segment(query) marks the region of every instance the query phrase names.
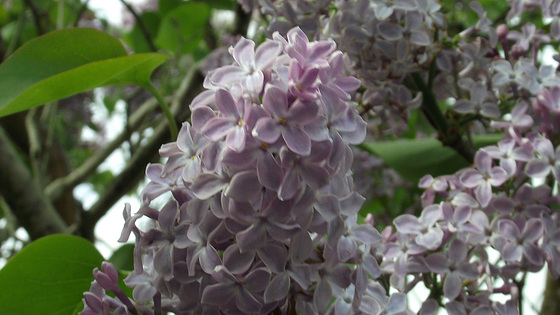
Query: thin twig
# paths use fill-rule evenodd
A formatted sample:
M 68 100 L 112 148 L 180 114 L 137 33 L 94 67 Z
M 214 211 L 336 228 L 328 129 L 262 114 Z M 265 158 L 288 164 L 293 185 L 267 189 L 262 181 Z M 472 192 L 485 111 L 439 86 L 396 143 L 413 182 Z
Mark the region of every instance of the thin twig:
M 41 171 L 40 164 L 42 148 L 40 132 L 36 122 L 36 116 L 39 108 L 33 108 L 26 114 L 25 121 L 25 128 L 27 132 L 29 144 L 29 160 L 31 167 L 32 175 L 35 180 L 40 186 L 42 185 L 40 181 L 41 177 Z
M 37 184 L 16 152 L 9 138 L 2 128 L 0 128 L 0 179 L 0 191 L 16 217 L 21 226 L 25 228 L 32 240 L 36 239 L 43 236 L 56 233 L 70 233 L 67 226 L 50 201 L 43 195 L 41 187 Z
M 134 17 L 147 43 L 150 48 L 151 51 L 156 52 L 158 50 L 154 43 L 148 30 L 143 22 L 141 18 L 130 4 L 129 4 L 124 0 L 120 0 L 121 2 Z
M 77 27 L 81 18 L 82 14 L 86 11 L 89 0 L 85 0 L 81 5 L 78 11 L 77 12 L 76 17 L 73 24 L 74 27 Z
M 158 106 L 157 100 L 155 98 L 151 98 L 144 103 L 139 109 L 132 114 L 124 131 L 121 133 L 106 146 L 102 150 L 98 151 L 84 162 L 81 166 L 77 168 L 65 177 L 59 178 L 50 183 L 45 189 L 45 193 L 51 200 L 55 200 L 66 191 L 73 188 L 85 180 L 89 176 L 94 173 L 98 166 L 105 161 L 107 157 L 111 154 L 125 141 L 129 138 L 131 131 L 135 130 L 140 127 L 141 123 L 148 114 L 156 110 Z
M 24 0 L 25 5 L 29 7 L 32 13 L 35 25 L 37 32 L 38 35 L 43 35 L 45 32 L 41 24 L 40 14 L 39 13 L 36 6 L 35 5 L 31 0 Z
M 25 20 L 25 11 L 22 11 L 18 17 L 18 19 L 16 23 L 16 28 L 12 38 L 11 39 L 7 49 L 4 57 L 7 58 L 16 50 L 18 41 L 20 38 L 23 28 Z

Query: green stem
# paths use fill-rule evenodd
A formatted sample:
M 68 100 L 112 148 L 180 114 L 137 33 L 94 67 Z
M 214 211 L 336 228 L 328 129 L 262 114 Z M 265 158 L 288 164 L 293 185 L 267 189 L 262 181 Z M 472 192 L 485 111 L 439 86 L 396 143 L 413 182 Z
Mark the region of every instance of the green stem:
M 64 28 L 64 11 L 65 1 L 63 0 L 59 0 L 58 4 L 57 15 L 57 19 L 56 26 L 57 30 L 60 29 Z
M 150 83 L 145 86 L 145 87 L 156 99 L 160 105 L 163 112 L 168 122 L 172 138 L 177 140 L 178 132 L 177 124 L 173 115 L 167 103 L 163 98 L 156 88 Z
M 433 93 L 432 83 L 434 72 L 430 70 L 430 78 L 428 78 L 428 86 L 418 73 L 412 73 L 411 75 L 418 90 L 423 93 L 423 99 L 421 107 L 422 111 L 434 128 L 438 131 L 438 135 L 443 145 L 450 147 L 456 151 L 468 161 L 472 163 L 474 159 L 474 154 L 472 146 L 467 145 L 459 133 L 457 128 L 451 128 L 439 107 L 436 99 Z

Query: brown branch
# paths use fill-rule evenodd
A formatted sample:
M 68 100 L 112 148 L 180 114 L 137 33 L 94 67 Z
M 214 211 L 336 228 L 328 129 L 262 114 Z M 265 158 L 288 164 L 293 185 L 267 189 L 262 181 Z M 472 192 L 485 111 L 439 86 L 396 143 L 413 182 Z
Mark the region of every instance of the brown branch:
M 120 134 L 101 150 L 96 152 L 79 167 L 66 176 L 55 180 L 48 185 L 45 189 L 45 194 L 52 200 L 56 199 L 66 191 L 73 188 L 84 181 L 89 176 L 94 173 L 98 166 L 105 161 L 107 157 L 111 154 L 125 141 L 130 137 L 130 132 L 139 128 L 146 115 L 156 110 L 158 106 L 157 102 L 153 97 L 144 103 L 141 108 L 136 111 L 132 114 L 124 131 Z
M 141 18 L 131 5 L 129 4 L 124 0 L 120 0 L 121 2 L 134 17 L 147 43 L 150 48 L 151 51 L 155 52 L 159 51 L 158 50 L 153 41 L 151 37 L 151 35 L 143 22 Z
M 38 35 L 43 35 L 45 32 L 41 24 L 41 19 L 40 14 L 37 8 L 34 3 L 30 0 L 24 0 L 25 5 L 29 7 L 32 13 L 33 17 L 33 18 L 37 32 Z
M 56 233 L 69 233 L 69 229 L 50 201 L 43 195 L 41 187 L 34 181 L 32 176 L 20 157 L 16 152 L 9 138 L 0 126 L 0 192 L 12 210 L 19 223 L 26 229 L 31 239 L 34 240 L 43 236 Z

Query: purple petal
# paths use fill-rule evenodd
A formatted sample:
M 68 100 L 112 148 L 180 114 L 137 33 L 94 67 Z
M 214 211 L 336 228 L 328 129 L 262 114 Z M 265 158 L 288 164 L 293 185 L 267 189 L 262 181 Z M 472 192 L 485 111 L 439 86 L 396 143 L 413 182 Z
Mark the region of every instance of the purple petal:
M 309 137 L 305 131 L 301 127 L 289 125 L 282 131 L 282 135 L 286 143 L 287 147 L 295 153 L 304 156 L 308 156 L 311 152 L 311 141 Z
M 379 232 L 375 228 L 370 225 L 358 225 L 352 229 L 351 235 L 349 237 L 364 244 L 372 244 L 380 242 L 382 238 Z
M 544 259 L 542 250 L 537 246 L 533 244 L 525 244 L 523 247 L 524 256 L 532 263 L 538 266 L 542 266 L 544 262 Z
M 357 247 L 356 244 L 352 240 L 347 237 L 342 236 L 338 241 L 337 246 L 337 252 L 338 258 L 341 262 L 345 262 L 350 259 L 356 256 Z
M 253 170 L 237 172 L 231 179 L 229 184 L 224 191 L 224 195 L 233 199 L 237 201 L 247 201 L 252 200 L 262 191 L 262 187 L 257 177 L 256 171 Z
M 241 290 L 238 294 L 236 298 L 236 304 L 240 311 L 245 314 L 251 314 L 258 313 L 262 306 L 260 302 L 249 292 L 246 290 Z
M 489 182 L 484 181 L 476 188 L 475 192 L 475 195 L 477 199 L 480 203 L 482 207 L 487 207 L 490 202 L 492 198 L 493 195 L 491 186 Z
M 287 170 L 283 177 L 282 182 L 278 190 L 278 196 L 280 200 L 288 200 L 295 196 L 296 192 L 301 188 L 300 182 L 297 173 L 292 168 L 291 170 Z
M 268 85 L 265 91 L 263 99 L 263 105 L 266 110 L 271 114 L 278 118 L 284 118 L 288 111 L 288 102 L 286 92 L 280 88 L 274 85 Z
M 243 38 L 241 38 L 236 44 L 233 51 L 233 56 L 239 65 L 246 69 L 252 69 L 255 55 L 254 49 L 255 45 L 253 41 Z
M 417 217 L 414 216 L 409 214 L 405 214 L 398 217 L 393 221 L 397 229 L 400 233 L 407 233 L 414 234 L 419 233 L 421 228 Z
M 321 278 L 318 283 L 313 296 L 313 302 L 316 307 L 319 311 L 319 313 L 325 313 L 326 310 L 331 300 L 332 296 L 332 290 L 330 285 L 326 279 Z
M 316 190 L 324 186 L 328 183 L 329 176 L 328 172 L 325 168 L 312 164 L 307 165 L 302 165 L 298 170 L 300 175 L 304 181 L 308 184 L 310 188 Z
M 474 111 L 473 106 L 471 102 L 467 100 L 461 99 L 454 104 L 453 107 L 454 110 L 460 113 L 466 114 L 467 113 L 474 113 Z
M 533 242 L 540 238 L 542 236 L 543 232 L 543 225 L 541 220 L 536 218 L 535 218 L 526 222 L 525 226 L 523 230 L 521 238 L 525 241 L 528 242 Z
M 479 185 L 482 180 L 483 182 L 483 177 L 481 173 L 476 170 L 472 169 L 467 169 L 461 174 L 460 179 L 461 183 L 465 186 L 469 188 L 473 188 Z
M 255 64 L 257 68 L 261 70 L 267 68 L 273 64 L 277 57 L 280 53 L 282 49 L 282 44 L 275 41 L 266 41 L 259 46 L 256 51 L 255 58 Z
M 288 257 L 288 252 L 285 246 L 274 243 L 270 243 L 265 246 L 259 249 L 257 252 L 258 255 L 263 262 L 272 272 L 276 273 L 280 273 L 284 272 Z
M 287 273 L 283 272 L 276 275 L 269 284 L 266 289 L 264 293 L 264 299 L 265 303 L 271 303 L 269 302 L 279 301 L 287 297 L 289 289 L 290 283 L 290 278 Z
M 429 227 L 433 226 L 441 217 L 442 216 L 441 207 L 438 205 L 432 205 L 425 208 L 424 208 L 421 214 L 420 220 L 424 226 Z
M 261 267 L 252 270 L 248 273 L 243 282 L 243 286 L 248 290 L 252 292 L 260 292 L 264 291 L 270 281 L 270 272 L 265 267 Z
M 450 260 L 457 265 L 464 261 L 467 256 L 467 248 L 465 244 L 461 239 L 455 238 L 451 243 L 447 252 L 447 254 Z
M 255 256 L 254 252 L 248 252 L 242 253 L 239 251 L 239 247 L 234 244 L 225 249 L 223 256 L 223 263 L 226 268 L 235 274 L 242 274 L 246 272 L 251 266 Z
M 242 126 L 235 125 L 232 129 L 230 129 L 226 139 L 226 146 L 236 152 L 241 152 L 245 148 L 246 134 Z
M 459 276 L 454 272 L 447 274 L 447 276 L 445 280 L 443 289 L 445 297 L 449 298 L 450 300 L 454 300 L 460 293 L 463 287 L 462 282 Z
M 274 191 L 278 191 L 280 185 L 282 181 L 283 175 L 282 169 L 280 165 L 274 158 L 270 153 L 265 153 L 263 157 L 257 161 L 257 175 L 260 182 L 263 186 Z
M 253 225 L 241 232 L 237 233 L 236 237 L 239 247 L 242 252 L 257 250 L 266 243 L 266 231 L 262 223 L 257 225 Z
M 541 159 L 534 159 L 530 161 L 529 161 L 526 166 L 525 171 L 529 176 L 537 178 L 543 178 L 547 176 L 549 174 L 550 170 L 550 164 L 547 160 Z
M 227 184 L 224 179 L 214 174 L 207 173 L 203 173 L 196 177 L 190 188 L 194 195 L 198 198 L 204 200 L 208 199 L 216 194 L 222 190 Z
M 379 24 L 378 25 L 378 29 L 382 36 L 386 39 L 392 41 L 398 40 L 402 38 L 403 28 L 398 24 L 384 21 Z
M 208 79 L 215 85 L 218 86 L 226 86 L 232 82 L 238 81 L 244 78 L 248 73 L 238 66 L 229 65 L 231 66 L 224 66 L 215 70 Z
M 198 131 L 201 131 L 204 125 L 210 120 L 216 117 L 216 115 L 212 109 L 206 106 L 201 106 L 203 107 L 198 107 L 193 110 L 191 115 L 192 127 L 194 129 Z
M 411 31 L 410 40 L 415 44 L 421 46 L 426 46 L 430 44 L 431 40 L 429 36 L 423 31 L 417 30 L 413 30 Z
M 172 244 L 166 243 L 159 248 L 156 252 L 153 261 L 155 270 L 162 275 L 165 279 L 169 279 L 173 273 L 173 264 L 172 253 L 174 248 Z
M 211 245 L 207 245 L 202 252 L 199 257 L 199 259 L 200 265 L 204 272 L 211 274 L 214 270 L 214 268 L 222 263 L 219 255 L 216 249 Z
M 277 122 L 271 118 L 265 117 L 258 120 L 251 134 L 256 138 L 267 143 L 274 143 L 279 138 L 281 134 L 281 130 Z
M 448 262 L 446 257 L 442 254 L 436 253 L 432 254 L 430 254 L 425 260 L 428 267 L 432 272 L 439 273 L 443 274 L 449 272 Z
M 227 283 L 219 283 L 215 284 L 209 285 L 205 287 L 203 292 L 201 301 L 203 304 L 207 304 L 219 306 L 227 304 L 234 296 L 236 292 L 236 288 L 234 285 Z
M 340 201 L 336 196 L 332 195 L 326 195 L 317 200 L 316 208 L 318 212 L 322 215 L 323 219 L 328 222 L 338 216 L 340 212 Z
M 219 89 L 215 95 L 215 103 L 220 113 L 226 117 L 231 117 L 240 118 L 237 107 L 236 103 L 231 93 L 223 89 Z
M 294 263 L 301 263 L 311 255 L 314 247 L 313 243 L 307 231 L 303 230 L 294 235 L 291 242 L 290 251 L 290 257 Z
M 386 310 L 387 314 L 396 314 L 405 312 L 407 307 L 406 295 L 402 293 L 393 293 L 388 300 Z
M 233 127 L 234 129 L 236 126 L 235 122 L 227 118 L 215 117 L 208 121 L 202 128 L 201 132 L 212 141 L 218 141 L 231 131 Z
M 507 261 L 519 262 L 522 258 L 523 250 L 522 246 L 520 246 L 514 243 L 506 243 L 502 249 L 502 254 L 504 259 Z

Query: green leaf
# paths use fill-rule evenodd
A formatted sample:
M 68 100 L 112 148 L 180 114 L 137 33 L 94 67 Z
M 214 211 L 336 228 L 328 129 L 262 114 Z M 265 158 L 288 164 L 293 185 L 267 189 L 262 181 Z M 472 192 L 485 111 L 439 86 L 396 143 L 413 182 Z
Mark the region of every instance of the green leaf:
M 10 58 L 0 65 L 0 117 L 31 108 L 97 87 L 116 84 L 137 84 L 144 87 L 150 84 L 150 74 L 169 57 L 164 54 L 155 53 L 128 55 L 119 40 L 105 33 L 92 29 L 80 28 L 55 31 L 30 41 L 18 49 Z
M 389 166 L 393 168 L 404 178 L 413 183 L 418 183 L 419 179 L 428 174 L 435 176 L 450 174 L 454 173 L 462 168 L 469 166 L 469 162 L 451 148 L 443 146 L 440 141 L 436 139 L 429 138 L 427 139 L 401 139 L 393 141 L 366 143 L 360 145 L 361 148 L 383 159 Z M 504 136 L 502 134 L 493 135 L 475 136 L 473 140 L 475 148 L 478 148 L 489 145 L 494 144 Z
M 88 291 L 93 278 L 92 272 L 95 267 L 100 267 L 103 257 L 89 241 L 79 237 L 59 234 L 49 236 L 39 239 L 25 247 L 0 270 L 0 303 L 2 310 L 2 314 L 40 314 L 63 315 L 70 314 L 82 304 L 83 292 Z
M 210 9 L 206 3 L 198 2 L 187 2 L 172 9 L 165 15 L 159 28 L 158 34 L 155 40 L 157 45 L 171 52 L 179 54 L 188 54 L 195 50 L 198 46 L 204 35 L 206 27 L 206 23 L 210 14 Z
M 131 243 L 123 245 L 116 250 L 112 255 L 108 261 L 112 263 L 118 270 L 123 270 L 132 271 L 134 268 L 133 254 L 135 245 Z

